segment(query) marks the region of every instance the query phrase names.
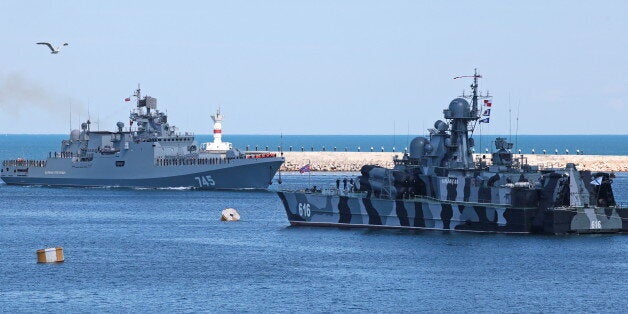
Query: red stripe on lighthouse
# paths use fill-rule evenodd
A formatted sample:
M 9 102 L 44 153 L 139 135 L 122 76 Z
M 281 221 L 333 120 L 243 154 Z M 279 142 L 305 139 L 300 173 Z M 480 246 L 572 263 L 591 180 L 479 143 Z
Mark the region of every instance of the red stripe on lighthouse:
M 217 129 L 214 129 L 213 133 L 215 134 L 220 133 L 221 133 L 221 130 Z

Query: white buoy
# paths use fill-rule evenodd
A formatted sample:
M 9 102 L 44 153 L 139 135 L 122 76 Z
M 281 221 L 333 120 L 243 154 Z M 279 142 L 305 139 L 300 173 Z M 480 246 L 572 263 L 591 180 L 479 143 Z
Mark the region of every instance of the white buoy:
M 221 220 L 222 221 L 236 221 L 240 220 L 240 214 L 233 208 L 227 208 L 222 211 Z
M 48 248 L 37 250 L 37 259 L 38 263 L 48 263 L 63 262 L 64 260 L 63 249 L 60 247 L 57 247 L 53 248 Z

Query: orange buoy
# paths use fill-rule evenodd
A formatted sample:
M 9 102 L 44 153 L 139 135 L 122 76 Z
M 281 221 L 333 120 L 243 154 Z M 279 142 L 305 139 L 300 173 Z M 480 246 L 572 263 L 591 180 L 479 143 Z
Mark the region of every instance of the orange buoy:
M 51 263 L 62 262 L 64 261 L 64 257 L 63 250 L 61 247 L 56 247 L 54 248 L 49 248 L 37 250 L 37 259 L 38 263 Z

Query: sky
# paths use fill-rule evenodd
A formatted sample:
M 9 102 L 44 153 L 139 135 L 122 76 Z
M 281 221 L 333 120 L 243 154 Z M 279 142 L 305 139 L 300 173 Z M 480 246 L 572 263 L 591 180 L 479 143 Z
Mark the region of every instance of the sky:
M 475 67 L 483 75 L 479 88 L 493 95 L 491 122 L 482 129 L 483 134 L 507 134 L 511 130 L 520 134 L 628 134 L 628 18 L 628 1 L 192 1 L 5 1 L 0 2 L 0 133 L 67 133 L 89 117 L 95 128 L 113 130 L 117 121 L 127 122 L 132 103 L 123 102 L 141 82 L 142 93 L 158 98 L 158 107 L 168 112 L 170 122 L 183 130 L 207 135 L 212 130 L 210 115 L 220 106 L 225 117 L 224 134 L 422 134 L 442 117 L 442 112 L 471 82 L 451 79 L 456 76 L 472 74 Z M 68 42 L 56 56 L 38 43 L 45 40 L 57 45 Z

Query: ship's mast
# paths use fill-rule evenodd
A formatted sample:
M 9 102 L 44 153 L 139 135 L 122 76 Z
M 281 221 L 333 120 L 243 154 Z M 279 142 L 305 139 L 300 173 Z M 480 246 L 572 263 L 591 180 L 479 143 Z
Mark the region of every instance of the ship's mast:
M 474 113 L 478 113 L 478 78 L 481 78 L 481 75 L 478 75 L 477 70 L 475 67 L 474 71 L 473 80 L 474 78 L 473 83 L 470 87 L 471 87 L 473 93 L 472 100 L 472 109 Z
M 472 96 L 471 94 L 472 104 L 472 113 L 474 116 L 478 116 L 478 100 L 480 97 L 488 97 L 488 93 L 487 92 L 487 96 L 483 96 L 478 94 L 478 78 L 482 78 L 482 76 L 478 74 L 477 69 L 476 67 L 474 70 L 474 74 L 472 75 L 460 76 L 454 77 L 454 79 L 465 78 L 473 78 L 473 82 L 470 86 L 472 90 Z M 469 96 L 465 95 L 463 90 L 462 98 L 469 98 Z
M 139 109 L 140 105 L 141 93 L 140 83 L 138 83 L 138 87 L 133 96 L 136 98 L 136 104 Z
M 475 145 L 470 137 L 471 137 L 475 128 L 476 123 L 480 116 L 480 110 L 478 102 L 479 98 L 489 97 L 481 95 L 478 91 L 478 79 L 483 77 L 477 73 L 477 69 L 474 69 L 474 74 L 472 75 L 454 77 L 454 79 L 465 78 L 473 78 L 473 82 L 470 86 L 472 93 L 471 95 L 465 95 L 463 91 L 461 98 L 471 99 L 471 108 L 468 108 L 466 112 L 452 111 L 447 110 L 446 117 L 452 119 L 452 126 L 451 130 L 452 134 L 452 141 L 457 145 L 459 145 L 454 160 L 461 162 L 465 168 L 469 167 L 472 160 L 472 155 L 471 148 Z M 468 125 L 472 122 L 472 126 Z
M 472 93 L 471 95 L 466 95 L 463 90 L 462 98 L 471 99 L 472 111 L 471 113 L 474 118 L 474 122 L 470 129 L 471 135 L 472 136 L 474 132 L 477 125 L 477 120 L 481 117 L 480 106 L 478 101 L 481 99 L 489 99 L 492 97 L 488 91 L 483 96 L 478 90 L 478 79 L 483 77 L 478 73 L 475 67 L 473 75 L 462 76 L 454 77 L 454 79 L 465 78 L 473 78 L 473 82 L 470 86 Z

